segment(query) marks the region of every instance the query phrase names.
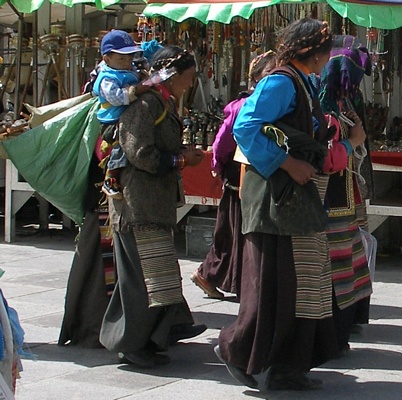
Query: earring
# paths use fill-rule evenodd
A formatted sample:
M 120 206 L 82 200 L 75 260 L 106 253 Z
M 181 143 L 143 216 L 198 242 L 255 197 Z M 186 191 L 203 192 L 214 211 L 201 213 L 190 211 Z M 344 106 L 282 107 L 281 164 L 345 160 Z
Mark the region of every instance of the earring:
M 318 62 L 318 56 L 316 56 L 315 59 L 316 62 Z

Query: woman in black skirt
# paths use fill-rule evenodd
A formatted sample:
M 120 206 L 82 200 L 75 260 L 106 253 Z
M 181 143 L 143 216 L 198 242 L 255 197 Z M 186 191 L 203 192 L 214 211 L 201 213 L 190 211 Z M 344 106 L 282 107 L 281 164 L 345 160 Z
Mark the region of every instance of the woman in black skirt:
M 332 317 L 330 265 L 325 230 L 327 218 L 323 205 L 327 177 L 319 173 L 326 155 L 328 131 L 317 96 L 309 80 L 310 73 L 319 73 L 328 60 L 332 44 L 332 36 L 327 22 L 306 18 L 294 22 L 283 30 L 277 50 L 277 67 L 261 81 L 241 109 L 234 126 L 234 133 L 237 143 L 249 162 L 242 185 L 242 230 L 245 238 L 239 314 L 234 323 L 222 329 L 215 352 L 235 378 L 249 387 L 257 388 L 258 384 L 253 375 L 268 371 L 265 388 L 272 390 L 305 390 L 318 388 L 322 382 L 307 375 L 310 369 L 338 355 Z

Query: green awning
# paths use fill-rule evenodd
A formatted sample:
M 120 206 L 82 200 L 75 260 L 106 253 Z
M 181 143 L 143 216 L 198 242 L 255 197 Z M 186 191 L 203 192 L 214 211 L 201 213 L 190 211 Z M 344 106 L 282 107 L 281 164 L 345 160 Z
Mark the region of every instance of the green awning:
M 28 14 L 33 12 L 39 9 L 43 4 L 47 0 L 0 0 L 0 7 L 6 3 L 13 5 L 17 11 Z M 120 2 L 120 0 L 48 0 L 52 4 L 59 4 L 71 7 L 77 4 L 95 4 L 96 8 L 103 9 L 109 6 Z M 143 3 L 145 4 L 147 0 L 132 0 L 133 3 L 137 3 L 139 4 Z
M 226 24 L 230 23 L 233 18 L 237 16 L 247 19 L 252 15 L 255 9 L 270 6 L 281 3 L 296 4 L 318 2 L 326 2 L 339 14 L 344 18 L 348 18 L 358 26 L 371 27 L 383 29 L 394 29 L 402 27 L 402 5 L 384 4 L 372 2 L 370 5 L 361 3 L 356 0 L 352 3 L 339 0 L 321 0 L 317 1 L 309 0 L 277 0 L 250 2 L 234 2 L 230 3 L 217 0 L 206 0 L 206 3 L 192 3 L 182 4 L 180 0 L 173 0 L 175 3 L 153 3 L 146 6 L 143 12 L 147 17 L 163 16 L 177 22 L 181 22 L 189 18 L 195 18 L 205 24 L 209 22 L 214 21 Z
M 161 4 L 163 3 L 148 4 L 144 9 L 143 14 L 148 17 L 162 16 L 168 18 L 177 22 L 181 22 L 189 18 L 194 18 L 205 24 L 212 21 L 229 24 L 233 18 L 238 16 L 249 20 L 255 9 L 271 6 L 285 1 L 281 0 L 276 0 L 249 2 L 241 2 L 223 3 L 218 1 L 210 3 L 193 3 L 189 4 L 169 3 Z M 318 2 L 325 2 L 325 0 L 287 0 L 286 3 L 291 3 L 296 4 Z
M 345 18 L 349 18 L 353 23 L 359 26 L 369 27 L 383 29 L 394 29 L 402 27 L 402 5 L 381 4 L 380 2 L 371 2 L 367 4 L 369 2 L 359 2 L 355 0 L 354 2 L 348 2 L 337 0 L 327 0 L 328 4 L 340 15 Z

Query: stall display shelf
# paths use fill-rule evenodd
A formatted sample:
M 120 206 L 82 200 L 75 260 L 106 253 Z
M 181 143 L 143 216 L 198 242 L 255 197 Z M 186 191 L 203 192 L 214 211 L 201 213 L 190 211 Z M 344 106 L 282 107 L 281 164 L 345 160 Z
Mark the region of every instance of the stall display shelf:
M 390 216 L 402 217 L 402 188 L 398 187 L 392 187 L 373 200 L 367 200 L 366 202 L 369 225 L 369 231 L 372 232 L 377 228 Z M 383 172 L 402 173 L 402 152 L 372 151 L 371 153 L 374 174 L 380 174 Z
M 186 202 L 185 205 L 177 209 L 177 223 L 195 206 L 218 206 L 222 195 L 222 181 L 217 177 L 213 177 L 211 173 L 211 168 L 212 152 L 204 151 L 204 158 L 201 164 L 195 167 L 184 168 L 182 173 L 184 193 Z

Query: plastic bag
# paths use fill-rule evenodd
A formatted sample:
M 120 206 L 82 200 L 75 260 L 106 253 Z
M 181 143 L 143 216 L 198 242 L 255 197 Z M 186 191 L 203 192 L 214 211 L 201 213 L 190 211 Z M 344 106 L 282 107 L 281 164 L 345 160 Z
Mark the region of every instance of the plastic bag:
M 54 103 L 47 105 L 39 107 L 35 107 L 27 103 L 23 103 L 31 115 L 29 122 L 29 127 L 34 128 L 42 124 L 46 121 L 71 108 L 78 104 L 90 99 L 93 96 L 89 93 L 67 99 Z
M 375 270 L 376 259 L 377 247 L 377 240 L 373 235 L 366 231 L 361 228 L 359 228 L 361 233 L 362 241 L 364 248 L 367 260 L 370 273 L 371 282 L 374 282 Z

